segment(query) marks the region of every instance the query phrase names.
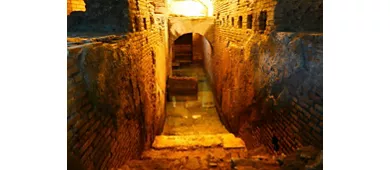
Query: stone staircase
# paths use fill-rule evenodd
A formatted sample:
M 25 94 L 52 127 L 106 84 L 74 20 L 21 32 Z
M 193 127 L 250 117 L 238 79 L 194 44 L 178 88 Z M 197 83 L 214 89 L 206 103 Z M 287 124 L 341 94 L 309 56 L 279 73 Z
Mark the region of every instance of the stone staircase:
M 214 104 L 213 94 L 202 67 L 196 65 L 189 67 L 180 69 L 180 75 L 192 76 L 204 81 L 198 81 L 197 97 L 193 100 L 188 100 L 168 101 L 166 107 L 167 114 L 162 135 L 156 136 L 151 149 L 143 152 L 140 160 L 130 160 L 119 169 L 124 170 L 150 170 L 154 169 L 167 170 L 195 170 L 218 169 L 222 170 L 235 169 L 264 169 L 271 170 L 278 167 L 276 160 L 272 160 L 268 155 L 264 154 L 255 153 L 253 158 L 252 151 L 249 155 L 243 140 L 235 136 L 231 133 L 222 125 Z
M 193 135 L 175 136 L 161 135 L 156 137 L 152 146 L 153 148 L 142 153 L 142 160 L 130 160 L 119 169 L 125 170 L 130 169 L 138 170 L 159 169 L 186 169 L 190 170 L 207 169 L 230 169 L 230 162 L 232 157 L 237 158 L 242 158 L 246 157 L 247 151 L 244 143 L 241 139 L 236 137 L 233 134 L 227 133 L 226 134 L 206 135 Z
M 206 135 L 165 136 L 167 135 L 156 136 L 152 149 L 143 152 L 141 160 L 132 160 L 125 162 L 127 163 L 118 169 L 123 170 L 149 170 L 153 169 L 170 170 L 200 170 L 213 169 L 218 170 L 239 169 L 246 170 L 259 169 L 270 170 L 279 169 L 277 162 L 268 155 L 264 154 L 254 153 L 257 156 L 249 155 L 253 153 L 247 151 L 245 144 L 241 139 L 236 137 L 233 134 L 227 133 L 226 134 Z

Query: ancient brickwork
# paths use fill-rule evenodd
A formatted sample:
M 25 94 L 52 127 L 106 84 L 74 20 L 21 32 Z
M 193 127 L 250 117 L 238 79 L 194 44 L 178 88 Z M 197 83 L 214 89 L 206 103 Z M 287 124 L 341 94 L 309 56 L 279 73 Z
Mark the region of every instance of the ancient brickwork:
M 67 15 L 68 15 L 73 11 L 84 11 L 86 10 L 84 0 L 67 0 Z
M 133 33 L 114 36 L 81 38 L 77 37 L 68 38 L 68 151 L 78 158 L 87 169 L 102 169 L 115 168 L 123 165 L 125 161 L 139 157 L 144 148 L 150 147 L 155 135 L 161 133 L 165 117 L 165 111 L 166 62 L 166 21 L 166 17 L 159 15 L 151 15 L 147 12 L 138 14 L 146 21 L 141 23 L 140 30 Z
M 72 11 L 72 5 L 71 0 L 67 0 L 67 15 L 69 15 Z
M 214 6 L 215 10 L 214 15 L 218 17 L 216 23 L 221 26 L 239 28 L 239 18 L 242 17 L 242 28 L 248 28 L 248 18 L 252 17 L 252 30 L 260 31 L 265 30 L 265 33 L 272 31 L 270 30 L 285 31 L 316 32 L 322 32 L 323 19 L 322 10 L 323 0 L 294 0 L 288 1 L 266 0 L 257 1 L 229 0 L 222 1 L 215 1 Z M 262 27 L 262 18 L 267 17 L 265 29 Z
M 269 33 L 270 31 L 275 29 L 274 20 L 274 10 L 277 3 L 276 0 L 247 1 L 239 0 L 240 1 L 229 0 L 224 1 L 215 1 L 214 4 L 215 11 L 214 13 L 217 17 L 216 23 L 220 26 L 220 31 L 224 31 L 227 34 L 233 38 L 229 40 L 234 42 L 245 41 L 245 39 L 232 37 L 243 37 L 254 31 L 258 31 L 263 30 L 260 26 L 261 12 L 266 12 L 267 19 L 266 22 L 265 33 Z M 248 24 L 248 17 L 250 14 L 252 17 L 252 29 L 246 29 Z M 239 18 L 242 17 L 242 29 L 239 28 Z
M 68 48 L 69 53 L 68 58 L 68 148 L 81 162 L 86 169 L 96 169 L 105 168 L 122 164 L 121 159 L 136 157 L 141 151 L 140 147 L 143 143 L 142 132 L 142 113 L 139 105 L 140 101 L 139 92 L 134 90 L 134 94 L 123 94 L 117 92 L 121 90 L 133 88 L 132 84 L 138 85 L 136 79 L 125 74 L 125 66 L 131 63 L 128 58 L 123 58 L 117 62 L 120 68 L 116 68 L 113 74 L 117 75 L 122 74 L 120 78 L 107 76 L 109 70 L 114 68 L 107 62 L 115 57 L 123 57 L 123 53 L 116 56 L 109 55 L 120 51 L 114 51 L 115 48 L 107 44 L 98 43 L 88 45 L 76 46 Z M 116 101 L 121 98 L 128 98 L 120 103 Z M 82 94 L 83 98 L 78 98 L 78 94 Z M 138 101 L 138 106 L 136 107 L 130 104 L 136 105 Z M 128 97 L 134 96 L 133 99 Z M 134 88 L 138 90 L 136 85 Z M 103 50 L 107 52 L 102 53 Z
M 322 149 L 322 104 L 322 82 L 322 34 L 284 33 L 277 33 L 274 38 L 273 35 L 268 42 L 264 43 L 264 47 L 252 45 L 250 57 L 254 65 L 254 77 L 255 97 L 254 102 L 251 106 L 249 118 L 252 122 L 246 125 L 252 128 L 252 136 L 256 136 L 254 141 L 265 144 L 273 151 L 277 146 L 283 153 L 290 153 L 300 147 L 307 145 L 312 145 Z M 269 42 L 276 49 L 270 48 Z M 273 137 L 277 139 L 276 143 L 273 142 Z
M 281 3 L 273 0 L 265 0 L 263 1 L 214 1 L 216 20 L 213 46 L 213 56 L 205 58 L 205 66 L 215 92 L 217 108 L 221 114 L 222 121 L 229 130 L 241 136 L 246 142 L 248 149 L 264 144 L 272 151 L 276 150 L 286 153 L 291 153 L 297 148 L 304 145 L 312 145 L 322 149 L 322 34 L 307 33 L 279 32 L 279 29 L 295 26 L 291 18 L 280 17 L 280 9 L 287 10 L 302 10 L 307 12 L 299 15 L 309 16 L 313 13 L 318 14 L 322 9 L 322 1 L 308 6 L 304 0 Z M 305 20 L 299 23 L 302 27 L 295 31 L 322 31 L 314 24 L 319 24 L 319 20 L 309 22 Z M 294 4 L 302 4 L 296 9 Z M 294 18 L 300 20 L 298 14 Z M 322 23 L 322 14 L 320 19 Z

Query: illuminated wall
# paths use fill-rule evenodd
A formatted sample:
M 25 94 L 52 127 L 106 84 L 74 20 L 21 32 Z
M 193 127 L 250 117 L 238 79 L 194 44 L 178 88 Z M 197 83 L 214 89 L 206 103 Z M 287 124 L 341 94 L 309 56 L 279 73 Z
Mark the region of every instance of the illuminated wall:
M 71 12 L 76 11 L 86 11 L 85 4 L 84 0 L 67 0 L 67 14 L 68 16 Z
M 213 9 L 212 4 L 210 0 L 168 0 L 168 6 L 171 14 L 174 14 L 188 16 L 212 16 L 213 14 Z

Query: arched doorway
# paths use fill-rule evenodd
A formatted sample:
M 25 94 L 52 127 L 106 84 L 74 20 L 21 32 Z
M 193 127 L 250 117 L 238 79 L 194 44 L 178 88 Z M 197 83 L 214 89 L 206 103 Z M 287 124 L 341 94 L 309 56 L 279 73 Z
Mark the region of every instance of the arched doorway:
M 211 57 L 212 53 L 212 47 L 209 41 L 202 35 L 198 33 L 188 33 L 182 35 L 175 40 L 171 48 L 172 48 L 172 70 L 181 66 L 191 64 L 201 64 L 208 60 Z

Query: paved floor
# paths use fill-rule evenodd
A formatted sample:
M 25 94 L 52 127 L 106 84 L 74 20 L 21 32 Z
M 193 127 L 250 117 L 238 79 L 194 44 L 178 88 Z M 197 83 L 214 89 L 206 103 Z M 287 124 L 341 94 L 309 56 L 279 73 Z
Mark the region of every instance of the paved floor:
M 173 71 L 175 75 L 181 76 L 196 77 L 198 80 L 198 89 L 197 100 L 194 100 L 189 97 L 188 96 L 188 100 L 172 101 L 167 102 L 166 108 L 167 116 L 166 121 L 162 135 L 185 135 L 208 134 L 212 134 L 229 133 L 226 129 L 222 124 L 220 120 L 214 104 L 213 94 L 208 81 L 206 78 L 205 73 L 202 66 L 196 65 L 190 65 L 190 66 L 183 68 L 178 69 Z M 177 96 L 176 99 L 183 98 L 183 96 Z

